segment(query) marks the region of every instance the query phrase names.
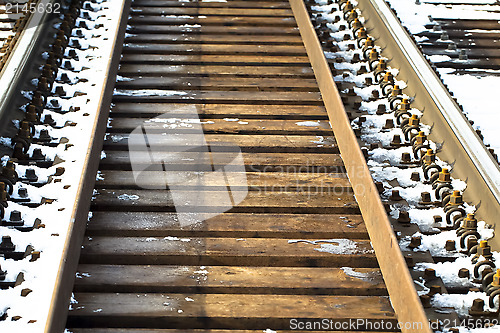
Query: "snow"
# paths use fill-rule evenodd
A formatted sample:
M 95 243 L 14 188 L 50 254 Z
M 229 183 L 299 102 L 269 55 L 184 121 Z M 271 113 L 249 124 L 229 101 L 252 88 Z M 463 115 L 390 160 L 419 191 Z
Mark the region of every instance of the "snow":
M 317 127 L 321 124 L 320 123 L 319 121 L 303 121 L 301 122 L 296 122 L 295 124 L 299 126 L 313 127 Z
M 320 245 L 319 249 L 318 247 L 313 249 L 320 252 L 325 252 L 333 254 L 344 254 L 367 253 L 371 253 L 372 250 L 363 250 L 358 248 L 358 243 L 349 239 L 328 239 L 326 240 L 288 240 L 288 244 L 302 243 L 306 243 L 316 245 Z
M 183 96 L 187 95 L 187 92 L 171 90 L 149 89 L 137 90 L 115 89 L 114 94 L 114 95 L 119 96 L 157 96 L 161 97 L 176 96 Z
M 468 119 L 474 121 L 473 128 L 481 130 L 484 139 L 484 143 L 491 146 L 497 154 L 500 154 L 500 142 L 496 125 L 500 120 L 497 104 L 489 96 L 496 96 L 500 81 L 500 77 L 491 71 L 485 70 L 466 69 L 459 72 L 449 68 L 439 68 L 438 70 L 444 82 L 461 104 Z M 458 0 L 445 1 L 435 0 L 424 1 L 418 6 L 414 0 L 389 0 L 390 5 L 397 11 L 399 18 L 408 29 L 414 34 L 426 31 L 425 25 L 433 24 L 429 18 L 429 14 L 432 18 L 465 19 L 500 20 L 500 4 L 493 0 L 470 0 L 466 1 Z M 452 60 L 446 54 L 427 57 L 435 63 Z M 456 3 L 460 5 L 447 6 L 438 4 L 439 2 Z M 463 2 L 471 5 L 461 5 Z M 474 33 L 482 32 L 476 29 Z M 484 32 L 494 32 L 492 29 Z

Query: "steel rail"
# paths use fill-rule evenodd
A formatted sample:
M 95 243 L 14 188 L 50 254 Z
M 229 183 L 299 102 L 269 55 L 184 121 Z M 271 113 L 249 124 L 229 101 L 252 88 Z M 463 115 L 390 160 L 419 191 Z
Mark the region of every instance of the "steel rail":
M 8 113 L 11 106 L 10 102 L 17 90 L 17 86 L 21 81 L 25 72 L 25 68 L 31 65 L 30 59 L 36 49 L 37 42 L 46 27 L 43 23 L 51 13 L 44 11 L 35 11 L 30 17 L 20 36 L 0 73 L 0 120 L 7 111 Z M 43 8 L 47 8 L 47 4 L 52 4 L 55 0 L 38 0 L 36 8 L 41 4 Z
M 113 88 L 118 70 L 118 65 L 125 36 L 126 24 L 131 2 L 131 0 L 122 0 L 120 11 L 109 24 L 116 29 L 112 40 L 102 50 L 102 57 L 109 59 L 102 76 L 96 79 L 96 84 L 102 88 L 99 96 L 91 99 L 92 107 L 96 110 L 92 125 L 92 129 L 87 137 L 82 138 L 87 146 L 85 158 L 78 162 L 82 170 L 73 206 L 70 220 L 66 234 L 63 252 L 61 256 L 56 279 L 50 303 L 46 310 L 48 313 L 44 333 L 59 333 L 64 332 L 68 310 L 82 243 L 85 233 L 91 199 L 100 158 L 113 92 Z
M 351 126 L 320 43 L 308 15 L 307 10 L 302 0 L 289 0 L 293 11 L 319 86 L 330 121 L 350 180 L 361 212 L 364 220 L 394 309 L 398 318 L 398 322 L 402 323 L 401 332 L 414 332 L 427 333 L 431 332 L 426 315 L 416 291 L 414 284 L 387 215 L 375 186 L 363 155 Z
M 467 187 L 464 193 L 464 199 L 477 207 L 477 217 L 484 220 L 493 226 L 500 212 L 500 169 L 498 164 L 489 153 L 485 146 L 443 84 L 385 1 L 381 0 L 358 0 L 358 6 L 366 20 L 365 25 L 370 33 L 383 48 L 382 54 L 390 60 L 391 66 L 402 69 L 398 75 L 398 79 L 408 82 L 407 92 L 415 97 L 412 106 L 423 110 L 422 122 L 433 126 L 429 137 L 435 142 L 443 144 L 437 154 L 441 159 L 452 165 L 452 176 L 467 181 Z M 500 250 L 500 238 L 493 238 L 490 243 L 494 249 Z

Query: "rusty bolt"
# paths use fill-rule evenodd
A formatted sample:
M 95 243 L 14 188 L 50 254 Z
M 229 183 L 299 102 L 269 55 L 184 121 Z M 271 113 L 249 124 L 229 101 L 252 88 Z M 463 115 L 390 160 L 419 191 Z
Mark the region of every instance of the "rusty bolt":
M 428 149 L 425 155 L 424 156 L 423 160 L 425 165 L 430 165 L 434 163 L 436 159 L 436 157 L 432 149 Z
M 371 95 L 371 99 L 375 100 L 379 99 L 380 95 L 379 91 L 375 89 L 373 91 L 372 89 Z
M 385 104 L 379 104 L 377 107 L 377 109 L 376 114 L 379 115 L 385 114 L 387 109 Z
M 396 134 L 393 137 L 392 141 L 390 142 L 390 146 L 393 147 L 400 147 L 401 145 L 401 139 L 400 135 Z
M 369 37 L 365 40 L 364 47 L 365 48 L 374 47 L 374 40 L 370 37 Z
M 394 78 L 392 74 L 393 73 L 387 72 L 386 72 L 383 79 L 382 83 L 384 84 L 385 83 L 392 83 L 394 82 Z
M 457 250 L 456 249 L 456 245 L 455 240 L 447 240 L 445 246 L 446 251 L 450 251 L 449 252 Z
M 412 172 L 410 179 L 413 181 L 420 181 L 420 176 L 419 172 Z
M 461 268 L 458 273 L 458 277 L 461 278 L 468 278 L 470 277 L 470 273 L 468 269 L 466 268 Z
M 28 122 L 26 121 L 22 121 L 21 124 L 21 126 L 18 132 L 18 137 L 25 139 L 30 139 L 31 137 L 31 130 Z
M 391 96 L 394 97 L 398 96 L 402 94 L 402 90 L 398 85 L 394 85 L 394 86 L 391 92 Z
M 420 131 L 415 138 L 415 143 L 416 145 L 420 145 L 424 144 L 427 139 L 427 137 L 423 131 Z
M 441 182 L 451 182 L 451 176 L 448 169 L 447 168 L 443 168 L 439 174 L 438 180 Z
M 477 219 L 476 221 L 475 216 L 472 212 L 471 214 L 467 214 L 467 216 L 462 223 L 464 228 L 468 230 L 476 230 L 477 228 Z
M 373 83 L 373 81 L 371 77 L 366 77 L 365 80 L 365 86 L 371 86 Z M 365 71 L 366 69 L 366 67 L 364 66 L 361 67 L 365 67 Z M 358 72 L 359 74 L 359 71 Z
M 55 90 L 55 94 L 57 94 L 57 95 L 62 97 L 66 95 L 66 93 L 63 87 L 61 86 L 57 86 Z
M 37 114 L 35 105 L 31 104 L 28 107 L 25 117 L 25 120 L 29 122 L 34 123 L 39 121 L 38 114 Z
M 35 148 L 33 151 L 31 159 L 36 160 L 45 160 L 45 156 L 40 148 Z
M 15 169 L 15 165 L 13 161 L 12 160 L 8 160 L 5 166 L 6 167 L 3 167 L 1 172 L 2 176 L 3 176 L 10 180 L 14 180 L 15 179 L 17 175 Z
M 355 53 L 353 56 L 352 61 L 351 59 L 351 63 L 359 63 L 361 61 L 359 53 Z
M 27 188 L 23 187 L 20 187 L 18 190 L 18 196 L 21 198 L 27 198 L 28 196 Z
M 367 73 L 368 71 L 366 67 L 367 66 L 362 65 L 357 72 L 358 75 Z M 365 85 L 371 85 L 366 83 L 367 79 L 372 79 L 370 78 L 365 78 Z
M 492 286 L 499 287 L 500 285 L 500 269 L 497 269 L 495 274 L 494 274 L 492 283 L 491 284 Z
M 449 203 L 453 205 L 459 205 L 463 204 L 463 200 L 460 191 L 455 190 L 452 194 L 451 194 Z
M 467 238 L 467 250 L 469 250 L 473 247 L 479 244 L 478 243 L 478 242 L 476 238 L 474 237 L 471 237 Z M 484 270 L 483 271 L 484 273 Z
M 11 252 L 15 250 L 15 246 L 12 241 L 10 236 L 2 236 L 2 240 L 0 244 L 0 252 L 4 252 L 3 253 L 7 252 Z
M 365 38 L 367 37 L 367 33 L 365 28 L 364 27 L 360 27 L 360 28 L 357 33 L 357 38 L 360 39 Z
M 408 211 L 400 211 L 399 214 L 398 220 L 396 220 L 400 223 L 407 224 L 411 222 Z
M 418 248 L 421 244 L 421 240 L 422 240 L 420 236 L 412 236 L 411 239 L 410 244 L 407 246 L 411 249 L 413 249 Z
M 412 126 L 419 126 L 419 119 L 417 115 L 415 114 L 413 114 L 409 120 L 409 124 L 407 125 Z
M 428 295 L 420 295 L 420 300 L 424 308 L 430 308 L 431 306 L 431 297 Z
M 398 109 L 402 111 L 406 111 L 410 110 L 410 103 L 409 99 L 405 98 L 403 98 L 403 99 L 399 105 L 398 104 Z
M 430 296 L 432 296 L 436 294 L 440 294 L 441 292 L 441 286 L 437 285 L 431 285 L 430 288 L 430 290 L 428 294 Z
M 426 281 L 430 281 L 436 279 L 436 273 L 434 269 L 430 268 L 426 268 L 423 276 Z
M 432 202 L 431 200 L 431 196 L 429 192 L 421 192 L 421 202 L 420 200 L 419 204 L 424 204 L 424 205 L 433 203 Z
M 379 71 L 385 71 L 387 68 L 387 63 L 385 59 L 380 59 L 378 65 L 377 63 L 376 70 Z
M 379 56 L 378 52 L 374 49 L 371 49 L 370 53 L 369 54 L 369 61 L 374 61 L 378 60 Z
M 387 119 L 385 125 L 382 127 L 385 129 L 389 129 L 394 128 L 394 123 L 393 119 Z
M 479 299 L 474 299 L 471 307 L 470 310 L 476 312 L 483 312 L 484 310 L 484 306 L 485 304 L 483 299 L 481 299 L 477 298 Z
M 411 157 L 410 153 L 406 152 L 403 152 L 401 158 L 401 163 L 407 163 L 405 164 L 411 163 Z
M 25 178 L 30 182 L 37 182 L 38 180 L 38 176 L 36 174 L 34 169 L 30 168 L 27 168 L 25 172 Z
M 379 147 L 379 143 L 371 143 L 369 147 L 370 150 L 378 149 Z
M 397 190 L 393 189 L 391 194 L 389 198 L 390 200 L 395 201 L 399 201 L 404 199 L 400 196 L 399 190 Z

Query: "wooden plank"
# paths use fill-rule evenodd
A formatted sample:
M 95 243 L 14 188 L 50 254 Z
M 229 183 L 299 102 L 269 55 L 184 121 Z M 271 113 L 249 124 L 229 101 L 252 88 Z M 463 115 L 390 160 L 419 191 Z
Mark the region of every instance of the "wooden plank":
M 267 76 L 304 76 L 313 77 L 312 67 L 308 66 L 301 67 L 293 66 L 233 66 L 229 65 L 225 66 L 215 65 L 163 65 L 121 64 L 119 71 L 120 75 L 136 76 L 153 75 L 215 75 L 219 76 L 226 75 L 256 75 L 264 77 Z
M 243 77 L 180 77 L 174 76 L 168 77 L 138 77 L 134 75 L 133 77 L 126 77 L 122 78 L 116 83 L 115 88 L 120 89 L 161 89 L 184 90 L 220 90 L 243 91 L 251 91 L 255 92 L 264 91 L 318 91 L 317 85 L 314 79 L 300 78 L 287 78 L 265 77 L 257 79 L 253 78 Z
M 94 211 L 87 227 L 87 236 L 124 236 L 147 237 L 151 236 L 162 237 L 170 236 L 183 237 L 227 237 L 240 238 L 253 237 L 274 238 L 281 237 L 286 238 L 315 239 L 340 238 L 369 239 L 361 215 L 343 214 L 264 214 L 242 213 L 225 213 L 205 219 L 203 223 L 191 224 L 181 226 L 178 221 L 176 213 L 160 212 L 124 212 Z
M 223 25 L 266 26 L 283 26 L 287 27 L 296 25 L 293 17 L 257 17 L 235 16 L 190 16 L 192 17 L 172 16 L 168 17 L 154 16 L 141 17 L 140 15 L 133 15 L 133 12 L 128 22 L 129 25 L 147 24 L 160 25 L 181 25 L 188 24 L 211 25 Z
M 160 63 L 181 64 L 185 65 L 192 64 L 205 64 L 236 65 L 261 65 L 268 64 L 296 66 L 308 66 L 309 64 L 307 56 L 289 56 L 245 55 L 221 55 L 199 54 L 188 54 L 184 55 L 180 54 L 123 54 L 121 61 L 123 63 L 134 63 L 151 64 Z
M 229 1 L 231 2 L 223 1 L 186 1 L 182 2 L 169 0 L 134 0 L 134 5 L 145 6 L 150 6 L 155 7 L 159 6 L 164 7 L 179 7 L 212 8 L 221 8 L 230 6 L 232 8 L 290 8 L 288 2 L 284 1 Z
M 244 200 L 228 212 L 299 213 L 323 213 L 346 214 L 358 213 L 357 204 L 352 194 L 347 192 L 338 194 L 334 189 L 327 188 L 321 189 L 304 190 L 300 189 L 295 191 L 286 192 L 276 191 L 249 191 Z M 164 190 L 126 190 L 114 189 L 110 190 L 100 189 L 92 203 L 92 207 L 96 210 L 131 211 L 175 211 L 174 203 L 170 191 Z M 212 191 L 208 192 L 190 191 L 176 191 L 176 200 L 184 203 L 183 209 L 199 213 L 219 212 L 224 211 L 227 194 L 226 191 Z
M 492 38 L 488 39 L 484 38 L 477 39 L 471 38 L 468 35 L 466 38 L 458 40 L 453 40 L 458 49 L 466 48 L 467 49 L 485 49 L 498 48 L 496 40 Z M 438 38 L 441 36 L 437 36 L 427 41 L 418 43 L 423 47 L 428 48 L 438 49 L 445 52 L 444 54 L 449 52 L 443 50 L 447 50 L 449 44 L 441 41 Z
M 185 16 L 183 15 L 192 16 L 232 16 L 230 17 L 239 16 L 244 17 L 248 16 L 261 17 L 274 17 L 278 18 L 283 17 L 293 17 L 292 9 L 276 8 L 236 8 L 232 7 L 212 8 L 206 8 L 200 7 L 196 8 L 182 7 L 161 7 L 157 6 L 153 7 L 144 7 L 139 4 L 135 4 L 131 12 L 132 16 L 136 15 L 155 16 L 165 16 L 176 15 Z
M 316 154 L 310 153 L 306 154 L 284 153 L 242 153 L 246 171 L 251 172 L 275 172 L 298 173 L 304 172 L 313 173 L 319 173 L 332 172 L 336 173 L 345 172 L 342 161 L 340 156 L 336 154 Z M 105 156 L 101 161 L 100 168 L 102 170 L 112 169 L 131 170 L 130 161 L 130 156 L 128 151 L 106 151 Z M 157 159 L 163 161 L 164 170 L 186 170 L 184 171 L 197 170 L 198 162 L 189 160 L 187 161 L 179 161 L 174 154 L 167 152 L 165 153 L 157 153 Z M 147 152 L 140 153 L 136 152 L 136 156 L 138 160 L 148 161 L 149 153 Z M 214 168 L 222 165 L 214 164 Z
M 213 144 L 220 142 L 222 150 L 225 143 L 237 145 L 244 152 L 300 152 L 329 153 L 337 153 L 336 143 L 334 138 L 330 136 L 312 136 L 290 135 L 267 135 L 211 134 L 206 134 L 204 137 L 206 141 Z M 193 150 L 200 146 L 200 138 L 199 134 L 185 134 L 181 136 L 172 135 L 150 134 L 148 137 L 149 144 L 153 147 L 155 151 L 174 151 L 182 148 L 182 151 L 189 149 Z M 116 133 L 105 138 L 104 145 L 106 149 L 122 150 L 124 149 L 143 150 L 145 147 L 141 145 L 137 146 L 133 145 L 128 147 L 128 133 Z M 175 130 L 171 130 L 171 134 L 175 134 Z
M 133 265 L 79 265 L 76 278 L 74 292 L 100 292 L 143 293 L 159 292 L 168 293 L 184 293 L 273 294 L 301 295 L 302 294 L 380 296 L 386 295 L 386 289 L 379 269 L 367 268 L 334 268 L 268 267 L 213 266 L 206 267 L 194 266 Z
M 441 26 L 443 30 L 496 30 L 500 30 L 500 24 L 498 20 L 492 19 L 452 19 L 434 18 L 433 16 L 434 21 L 438 22 Z M 426 28 L 430 30 L 434 27 L 427 24 Z
M 309 121 L 285 120 L 263 120 L 232 118 L 216 119 L 201 121 L 202 124 L 195 127 L 198 133 L 201 126 L 205 134 L 224 133 L 261 134 L 283 134 L 283 133 L 300 135 L 304 134 L 313 135 L 331 135 L 332 131 L 328 121 L 319 121 L 315 122 Z M 192 120 L 185 118 L 176 118 L 174 115 L 171 119 L 158 119 L 128 118 L 112 118 L 109 123 L 108 132 L 129 132 L 140 126 L 144 125 L 148 127 L 148 131 L 157 129 L 160 132 L 165 132 L 174 126 L 180 126 L 179 133 L 186 133 L 193 132 Z M 191 126 L 182 127 L 185 124 L 191 124 Z
M 296 119 L 315 119 L 313 120 L 327 119 L 327 115 L 323 105 L 276 105 L 226 104 L 188 104 L 190 105 L 175 103 L 164 104 L 158 103 L 125 103 L 115 102 L 111 110 L 112 118 L 118 114 L 146 116 L 156 116 L 166 114 L 176 115 L 180 117 L 197 114 L 201 117 L 210 118 L 223 118 L 230 117 L 268 119 L 273 118 L 285 119 L 289 118 Z
M 248 91 L 213 91 L 209 90 L 203 91 L 198 90 L 190 91 L 179 90 L 131 89 L 118 89 L 114 91 L 113 101 L 118 102 L 141 103 L 141 102 L 174 103 L 198 103 L 202 102 L 209 103 L 231 103 L 238 104 L 242 102 L 258 104 L 274 104 L 279 103 L 287 105 L 292 104 L 308 104 L 319 105 L 323 103 L 319 92 L 303 92 L 267 91 L 252 92 Z
M 266 35 L 269 34 L 285 36 L 290 34 L 295 35 L 299 35 L 299 29 L 295 26 L 282 27 L 266 26 L 236 26 L 214 25 L 213 26 L 207 25 L 203 26 L 195 24 L 169 25 L 148 24 L 136 24 L 129 27 L 127 32 L 132 34 L 137 33 L 201 33 L 205 35 L 210 34 L 252 34 L 257 35 L 262 34 Z
M 303 56 L 306 54 L 303 46 L 295 45 L 239 45 L 237 44 L 233 45 L 229 44 L 225 45 L 217 44 L 155 44 L 130 43 L 126 43 L 123 50 L 124 54 L 130 53 L 151 54 L 195 54 L 200 53 L 207 54 L 238 55 L 242 54 L 276 56 L 277 55 L 294 55 Z
M 189 44 L 193 43 L 204 44 L 255 44 L 264 45 L 268 44 L 281 45 L 303 45 L 302 41 L 298 35 L 287 35 L 283 36 L 267 35 L 217 35 L 213 34 L 209 35 L 201 34 L 156 34 L 149 34 L 141 33 L 139 34 L 128 34 L 125 39 L 125 43 L 163 43 L 167 44 L 174 43 L 181 43 Z
M 122 327 L 126 325 L 149 328 L 160 327 L 195 328 L 228 327 L 239 329 L 259 329 L 264 330 L 269 327 L 276 329 L 290 329 L 290 320 L 297 317 L 297 313 L 303 318 L 317 319 L 328 318 L 336 321 L 363 318 L 374 320 L 392 321 L 397 324 L 388 299 L 382 297 L 356 296 L 265 295 L 211 294 L 200 295 L 194 294 L 115 294 L 76 293 L 75 297 L 78 303 L 70 312 L 69 319 L 69 327 L 76 326 L 86 326 L 90 323 L 106 326 Z
M 150 237 L 113 237 L 97 236 L 85 239 L 81 251 L 80 264 L 97 264 L 154 265 L 158 264 L 169 265 L 211 265 L 218 266 L 223 265 L 269 267 L 290 267 L 307 265 L 313 267 L 361 267 L 372 268 L 377 267 L 377 262 L 369 240 L 352 240 L 340 239 L 318 240 L 318 244 L 302 241 L 291 243 L 287 239 L 265 238 L 246 238 L 242 239 L 228 238 L 212 238 L 204 237 L 200 238 Z
M 249 190 L 279 190 L 288 191 L 303 188 L 310 188 L 314 189 L 325 188 L 331 188 L 332 190 L 350 192 L 352 191 L 349 181 L 344 174 L 336 174 L 296 173 L 292 174 L 288 173 L 270 172 L 246 172 L 242 175 L 241 173 L 226 172 L 224 178 L 216 178 L 207 180 L 207 182 L 201 182 L 196 175 L 200 173 L 192 170 L 191 181 L 189 180 L 190 176 L 185 176 L 188 178 L 184 184 L 186 190 L 194 190 L 203 185 L 205 189 L 216 190 L 220 190 L 227 189 L 227 183 L 236 184 L 238 179 L 242 177 L 246 178 L 246 184 L 242 184 L 244 190 L 247 186 Z M 132 171 L 116 171 L 111 170 L 100 172 L 100 176 L 96 183 L 96 188 L 107 188 L 136 189 L 141 188 L 137 183 Z M 164 184 L 164 171 L 143 171 L 141 175 L 147 183 L 140 183 L 144 185 L 152 186 L 160 184 Z M 185 172 L 189 174 L 189 170 Z

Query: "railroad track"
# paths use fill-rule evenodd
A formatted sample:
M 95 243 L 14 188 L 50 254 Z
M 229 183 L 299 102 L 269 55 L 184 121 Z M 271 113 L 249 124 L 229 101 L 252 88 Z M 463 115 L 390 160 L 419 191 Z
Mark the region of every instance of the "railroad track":
M 172 2 L 133 1 L 118 75 L 104 153 L 73 293 L 77 302 L 69 313 L 67 328 L 76 332 L 101 327 L 167 328 L 168 326 L 184 331 L 206 328 L 240 330 L 291 330 L 290 322 L 299 312 L 303 323 L 329 316 L 335 323 L 365 316 L 370 322 L 395 321 L 381 275 L 327 119 L 320 93 L 291 9 L 286 2 L 257 2 L 255 8 L 241 2 L 197 4 L 186 8 Z M 188 183 L 167 192 L 160 180 L 162 171 L 146 171 L 143 187 L 138 186 L 134 174 L 152 162 L 149 156 L 135 152 L 145 150 L 134 137 L 145 130 L 151 150 L 163 157 L 164 167 Z M 220 177 L 200 178 L 195 171 L 211 173 L 210 159 L 218 161 L 218 156 L 241 152 L 245 166 L 231 165 L 232 159 L 222 156 L 230 166 L 216 165 Z M 228 202 L 224 198 L 229 189 L 235 202 L 235 208 L 205 220 L 196 215 L 227 211 Z M 185 135 L 191 142 L 162 140 L 162 130 L 171 129 L 167 135 Z M 197 153 L 183 152 L 185 144 Z M 205 141 L 213 148 L 203 151 Z M 276 34 L 276 25 L 284 30 Z
M 463 202 L 482 203 L 476 213 L 488 222 L 497 209 L 495 189 L 477 194 L 495 182 L 492 169 L 467 154 L 476 137 L 464 149 L 451 128 L 432 129 L 419 121 L 435 123 L 448 116 L 438 109 L 449 95 L 437 99 L 427 90 L 433 78 L 418 80 L 383 32 L 389 21 L 382 11 L 379 27 L 374 29 L 376 0 L 361 2 L 357 8 L 347 1 L 317 3 L 297 1 L 199 1 L 137 0 L 129 2 L 68 1 L 61 31 L 52 46 L 42 75 L 34 84 L 43 97 L 33 94 L 25 107 L 36 120 L 25 120 L 11 146 L 22 183 L 11 180 L 8 163 L 1 176 L 15 201 L 2 215 L 21 209 L 24 227 L 11 216 L 4 229 L 13 236 L 13 251 L 4 247 L 11 239 L 3 238 L 0 249 L 23 264 L 48 265 L 52 274 L 43 293 L 29 274 L 25 278 L 11 261 L 3 260 L 0 272 L 9 291 L 20 292 L 23 300 L 7 302 L 0 325 L 40 330 L 82 332 L 130 332 L 142 329 L 193 332 L 203 329 L 215 332 L 290 331 L 298 328 L 421 332 L 458 326 L 471 318 L 476 326 L 493 323 L 496 315 L 468 303 L 461 308 L 443 305 L 443 299 L 459 297 L 481 285 L 496 290 L 495 264 L 484 241 L 491 233 L 483 225 L 474 227 L 473 207 Z M 450 263 L 459 258 L 464 289 L 449 283 L 434 261 Z M 449 162 L 450 151 L 464 157 L 453 165 L 453 177 L 468 178 L 467 189 L 450 177 L 445 164 L 429 149 L 438 149 L 438 156 Z M 440 214 L 445 224 L 413 221 L 415 209 Z M 390 45 L 383 50 L 358 35 L 361 24 L 382 43 Z M 44 198 L 39 202 L 21 200 L 19 186 Z M 381 127 L 375 116 L 394 119 L 382 135 L 372 130 Z M 480 259 L 475 280 L 464 275 L 474 273 L 466 252 Z M 405 186 L 433 193 L 416 203 L 414 191 L 406 193 Z M 21 310 L 27 300 L 45 311 L 40 315 Z M 386 79 L 393 69 L 382 65 L 392 55 L 391 66 L 400 66 L 395 80 Z M 447 251 L 426 247 L 426 242 L 445 243 Z M 396 181 L 379 171 L 381 166 L 400 176 Z M 489 153 L 479 141 L 478 157 Z M 51 237 L 53 247 L 34 237 Z M 75 158 L 77 151 L 87 151 L 86 158 Z M 430 141 L 445 138 L 442 148 Z M 75 223 L 54 225 L 53 219 Z M 462 226 L 458 239 L 452 228 Z M 362 13 L 371 20 L 354 20 Z M 393 93 L 393 99 L 384 99 L 385 92 Z M 28 229 L 26 223 L 41 214 Z M 43 180 L 34 180 L 32 170 Z M 423 114 L 417 108 L 428 105 Z M 390 166 L 385 159 L 398 161 Z M 406 93 L 396 90 L 399 83 Z M 65 316 L 72 295 L 67 321 Z

